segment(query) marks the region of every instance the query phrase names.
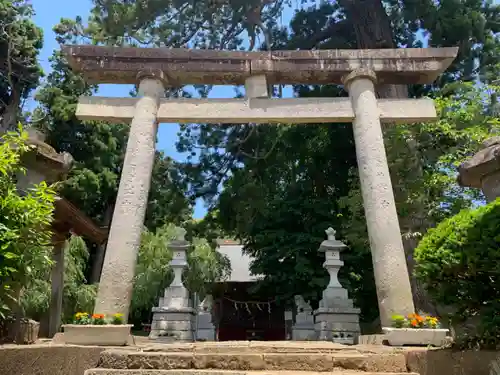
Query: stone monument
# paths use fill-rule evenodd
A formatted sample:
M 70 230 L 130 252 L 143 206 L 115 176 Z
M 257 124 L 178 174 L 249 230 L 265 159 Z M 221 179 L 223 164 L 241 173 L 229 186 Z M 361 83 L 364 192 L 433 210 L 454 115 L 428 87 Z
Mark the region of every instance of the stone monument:
M 215 341 L 215 327 L 212 322 L 212 318 L 213 298 L 211 295 L 207 295 L 198 307 L 197 323 L 196 330 L 196 341 Z
M 459 167 L 459 172 L 458 181 L 461 186 L 481 189 L 488 201 L 491 202 L 500 196 L 500 136 L 496 136 L 483 142 L 482 147 L 477 153 Z
M 301 295 L 296 295 L 294 298 L 297 310 L 297 312 L 294 325 L 292 327 L 292 340 L 299 341 L 304 341 L 315 340 L 316 336 L 314 324 L 314 318 L 312 314 L 312 309 L 309 303 L 307 303 Z
M 125 157 L 96 303 L 95 311 L 106 314 L 121 313 L 128 316 L 137 255 L 146 209 L 155 154 L 157 128 L 159 123 L 207 123 L 211 124 L 260 123 L 321 123 L 352 122 L 362 194 L 369 237 L 382 326 L 390 327 L 392 315 L 414 313 L 414 305 L 382 133 L 381 122 L 405 123 L 433 121 L 438 117 L 432 99 L 377 99 L 376 84 L 431 84 L 457 57 L 458 48 L 418 48 L 362 50 L 272 51 L 265 53 L 259 52 L 93 46 L 89 45 L 74 46 L 68 45 L 62 49 L 72 69 L 82 74 L 88 82 L 93 84 L 114 83 L 138 85 L 138 96 L 134 98 L 118 98 L 80 97 L 76 114 L 79 119 L 131 124 Z M 165 87 L 192 84 L 245 85 L 245 98 L 217 99 L 163 98 Z M 350 98 L 269 98 L 267 84 L 343 84 Z
M 181 228 L 178 232 L 176 240 L 172 241 L 168 246 L 173 252 L 173 257 L 170 263 L 174 273 L 174 278 L 170 286 L 165 289 L 163 297 L 160 297 L 158 307 L 152 308 L 153 316 L 149 338 L 156 341 L 170 342 L 173 341 L 193 341 L 194 337 L 194 323 L 196 310 L 192 308 L 188 290 L 184 286 L 182 280 L 182 274 L 184 269 L 187 265 L 186 251 L 190 246 L 189 242 L 185 240 L 185 230 Z
M 330 276 L 330 281 L 327 287 L 323 292 L 323 297 L 319 304 L 319 308 L 314 312 L 315 322 L 315 329 L 319 340 L 331 340 L 338 343 L 354 344 L 360 334 L 359 319 L 360 309 L 353 307 L 353 301 L 349 299 L 347 290 L 343 288 L 338 279 L 338 272 L 344 263 L 340 258 L 340 252 L 344 250 L 347 246 L 343 243 L 335 238 L 335 230 L 329 227 L 325 232 L 329 238 L 322 242 L 318 251 L 325 253 L 325 258 L 324 267 L 328 272 Z

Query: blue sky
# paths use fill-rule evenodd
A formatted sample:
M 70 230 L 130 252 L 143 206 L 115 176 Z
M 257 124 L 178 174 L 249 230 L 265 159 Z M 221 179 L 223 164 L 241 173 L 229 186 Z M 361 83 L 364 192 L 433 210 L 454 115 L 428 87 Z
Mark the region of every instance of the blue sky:
M 31 0 L 36 13 L 33 21 L 44 30 L 44 47 L 41 53 L 40 61 L 46 74 L 50 72 L 50 64 L 49 60 L 54 50 L 59 48 L 58 44 L 55 40 L 55 35 L 52 30 L 53 26 L 60 22 L 60 18 L 68 18 L 73 19 L 77 16 L 81 16 L 85 20 L 90 11 L 92 4 L 91 0 Z M 184 160 L 186 155 L 177 153 L 175 145 L 179 128 L 178 124 L 161 124 L 159 128 L 158 137 L 158 149 L 164 151 L 166 155 L 170 156 L 176 160 Z M 133 87 L 126 85 L 100 85 L 98 96 L 106 96 L 119 97 L 128 96 Z M 214 87 L 209 97 L 234 97 L 234 88 L 226 86 Z M 206 211 L 201 201 L 196 204 L 194 215 L 195 218 L 200 218 L 204 216 Z M 283 18 L 291 18 L 292 11 L 290 9 Z M 32 108 L 37 104 L 30 102 L 28 107 Z
M 59 48 L 58 44 L 55 40 L 55 35 L 52 30 L 53 26 L 57 24 L 61 18 L 69 18 L 73 19 L 80 14 L 85 20 L 92 6 L 91 0 L 31 0 L 36 13 L 34 20 L 36 24 L 44 30 L 44 46 L 40 58 L 41 63 L 46 74 L 50 71 L 50 64 L 49 60 L 54 50 Z M 185 155 L 179 154 L 176 150 L 175 145 L 179 128 L 178 124 L 160 124 L 158 135 L 158 149 L 162 150 L 169 156 L 177 160 L 185 159 Z M 128 96 L 133 87 L 126 85 L 101 85 L 98 95 L 103 96 Z M 213 97 L 234 97 L 234 91 L 232 87 L 216 87 L 210 96 Z M 202 202 L 198 202 L 195 208 L 194 217 L 199 218 L 203 217 L 206 212 Z M 29 107 L 33 107 L 37 104 L 30 102 Z

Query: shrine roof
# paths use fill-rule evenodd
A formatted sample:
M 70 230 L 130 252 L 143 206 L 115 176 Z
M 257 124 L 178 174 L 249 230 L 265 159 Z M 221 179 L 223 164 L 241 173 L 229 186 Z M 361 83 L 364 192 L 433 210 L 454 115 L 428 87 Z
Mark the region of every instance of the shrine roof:
M 276 84 L 340 84 L 343 76 L 358 68 L 370 68 L 374 70 L 380 83 L 393 84 L 420 84 L 431 83 L 452 63 L 458 52 L 458 47 L 438 48 L 426 48 L 342 50 L 286 51 L 255 52 L 190 49 L 115 47 L 84 45 L 69 45 L 62 48 L 73 70 L 82 73 L 89 83 L 105 83 L 136 84 L 138 71 L 149 70 L 162 70 L 172 87 L 191 84 L 239 85 L 252 75 L 266 75 L 269 83 Z
M 80 210 L 65 198 L 57 197 L 55 201 L 54 220 L 53 228 L 57 231 L 62 232 L 66 232 L 71 231 L 80 236 L 87 238 L 95 243 L 100 244 L 107 240 L 108 232 L 106 229 L 98 227 L 95 223 Z
M 218 246 L 217 250 L 228 258 L 231 264 L 231 274 L 228 282 L 250 282 L 258 280 L 260 276 L 251 274 L 250 270 L 250 266 L 252 259 L 249 255 L 243 252 L 243 246 L 240 242 L 230 239 L 216 239 Z

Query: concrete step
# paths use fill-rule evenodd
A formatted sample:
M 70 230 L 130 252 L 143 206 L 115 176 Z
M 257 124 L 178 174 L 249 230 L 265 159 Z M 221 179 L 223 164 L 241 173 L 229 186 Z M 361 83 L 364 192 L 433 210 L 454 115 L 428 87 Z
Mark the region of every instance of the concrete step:
M 138 370 L 128 369 L 104 369 L 92 369 L 85 371 L 84 375 L 322 375 L 323 373 L 304 371 L 235 371 L 213 370 L 160 370 L 142 369 Z M 332 375 L 419 375 L 415 373 L 399 372 L 362 372 L 347 370 L 336 370 L 329 373 Z
M 99 363 L 97 367 L 113 369 L 142 369 L 175 370 L 205 369 L 243 371 L 298 371 L 331 372 L 337 370 L 352 370 L 370 372 L 402 373 L 406 372 L 406 361 L 404 352 L 382 352 L 375 353 L 350 350 L 341 352 L 323 353 L 241 353 L 234 352 L 230 353 L 208 353 L 157 351 L 153 352 L 118 350 L 109 350 L 101 353 Z

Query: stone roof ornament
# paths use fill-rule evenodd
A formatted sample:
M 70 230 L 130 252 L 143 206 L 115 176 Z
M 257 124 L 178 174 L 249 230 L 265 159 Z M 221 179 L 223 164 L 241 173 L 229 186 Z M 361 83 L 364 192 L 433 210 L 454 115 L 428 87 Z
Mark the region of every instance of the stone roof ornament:
M 344 243 L 336 239 L 336 235 L 337 231 L 333 228 L 329 227 L 325 232 L 327 236 L 327 240 L 324 240 L 321 244 L 319 250 L 320 252 L 324 252 L 334 250 L 342 251 L 343 250 L 348 247 Z
M 461 164 L 458 169 L 459 174 L 457 179 L 460 186 L 478 188 L 482 190 L 489 202 L 500 196 L 500 136 L 495 136 L 488 139 L 483 142 L 480 149 L 470 158 Z
M 184 228 L 177 228 L 176 241 L 185 241 L 185 236 L 187 232 Z

